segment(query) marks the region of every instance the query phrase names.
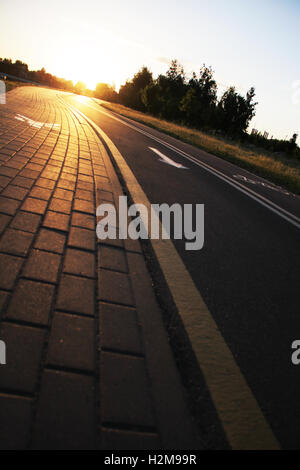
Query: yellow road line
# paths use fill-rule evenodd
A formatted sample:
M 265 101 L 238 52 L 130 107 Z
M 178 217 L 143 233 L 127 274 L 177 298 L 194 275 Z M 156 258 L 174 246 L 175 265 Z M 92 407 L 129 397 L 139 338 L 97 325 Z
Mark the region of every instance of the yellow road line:
M 280 449 L 280 446 L 270 427 L 222 335 L 171 240 L 151 240 L 153 248 L 187 333 L 202 372 L 229 443 L 232 449 L 256 450 L 263 449 Z M 151 205 L 147 197 L 124 158 L 109 137 L 91 120 L 72 106 L 81 116 L 85 118 L 98 133 L 106 143 L 116 163 L 120 170 L 132 199 L 136 204 L 140 203 L 145 205 L 150 213 Z

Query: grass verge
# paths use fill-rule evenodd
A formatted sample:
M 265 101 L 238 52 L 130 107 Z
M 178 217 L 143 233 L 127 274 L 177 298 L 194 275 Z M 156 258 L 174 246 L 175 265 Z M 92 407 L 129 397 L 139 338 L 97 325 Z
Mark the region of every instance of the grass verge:
M 30 83 L 23 82 L 17 81 L 5 80 L 6 90 L 6 92 L 8 92 L 17 87 L 24 86 L 32 86 L 32 84 Z
M 102 106 L 114 112 L 149 126 L 197 147 L 233 163 L 271 181 L 272 182 L 281 186 L 296 194 L 300 194 L 300 160 L 295 158 L 294 159 L 255 148 L 249 148 L 233 142 L 228 141 L 219 137 L 212 136 L 203 132 L 153 117 L 149 115 L 131 109 L 119 104 L 101 101 Z

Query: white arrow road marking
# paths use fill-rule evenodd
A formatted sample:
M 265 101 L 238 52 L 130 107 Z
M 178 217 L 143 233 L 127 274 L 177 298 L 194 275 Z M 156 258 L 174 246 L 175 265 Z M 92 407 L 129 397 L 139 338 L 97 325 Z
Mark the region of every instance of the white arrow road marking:
M 179 163 L 178 163 L 174 161 L 170 158 L 166 156 L 158 150 L 155 148 L 150 147 L 148 148 L 161 157 L 160 160 L 161 161 L 177 168 L 182 169 L 188 169 L 188 168 Z
M 50 128 L 57 129 L 61 126 L 58 124 L 45 123 L 43 122 L 35 121 L 25 116 L 20 114 L 16 114 L 15 116 L 15 120 L 16 119 L 23 122 L 27 122 L 29 125 L 30 126 L 40 129 L 44 126 L 45 127 Z

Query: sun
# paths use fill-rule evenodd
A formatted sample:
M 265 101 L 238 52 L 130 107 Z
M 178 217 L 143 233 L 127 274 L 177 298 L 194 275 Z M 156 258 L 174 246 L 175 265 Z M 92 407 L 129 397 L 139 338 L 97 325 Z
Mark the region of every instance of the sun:
M 119 84 L 122 80 L 120 73 L 120 61 L 116 58 L 114 49 L 109 47 L 109 43 L 100 53 L 94 44 L 91 48 L 89 44 L 81 43 L 69 49 L 65 50 L 63 54 L 53 60 L 53 66 L 50 67 L 57 76 L 74 81 L 74 86 L 79 80 L 85 83 L 88 89 L 94 90 L 98 82 L 102 82 L 110 84 L 117 83 Z

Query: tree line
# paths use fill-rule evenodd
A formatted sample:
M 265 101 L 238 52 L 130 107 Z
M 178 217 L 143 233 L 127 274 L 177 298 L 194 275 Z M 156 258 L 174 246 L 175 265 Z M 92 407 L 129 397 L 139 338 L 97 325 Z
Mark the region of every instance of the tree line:
M 144 67 L 120 88 L 119 95 L 120 102 L 125 105 L 141 111 L 149 113 L 160 118 L 173 121 L 202 130 L 210 130 L 219 131 L 234 137 L 239 136 L 245 132 L 251 120 L 255 114 L 255 108 L 257 104 L 254 100 L 255 94 L 254 88 L 250 88 L 245 97 L 239 94 L 233 86 L 227 89 L 218 101 L 217 94 L 217 84 L 214 77 L 212 68 L 204 65 L 200 70 L 198 75 L 194 72 L 189 80 L 186 79 L 184 70 L 177 60 L 173 60 L 165 75 L 160 74 L 155 80 L 147 67 Z
M 198 75 L 194 72 L 191 78 L 187 80 L 183 67 L 174 59 L 165 75 L 161 74 L 155 80 L 147 67 L 143 67 L 119 89 L 118 101 L 124 105 L 160 118 L 175 122 L 204 131 L 246 142 L 273 152 L 283 152 L 290 156 L 300 156 L 300 150 L 296 142 L 298 136 L 295 132 L 290 140 L 268 139 L 260 133 L 251 134 L 247 132 L 250 122 L 256 113 L 255 88 L 251 87 L 244 97 L 232 85 L 218 98 L 218 89 L 212 68 L 205 65 L 201 68 Z
M 83 82 L 74 83 L 70 80 L 59 78 L 46 72 L 44 68 L 37 71 L 29 71 L 28 65 L 19 60 L 14 63 L 9 59 L 0 59 L 0 72 L 52 87 L 96 97 L 107 101 L 119 103 L 139 111 L 148 113 L 154 116 L 218 135 L 225 136 L 255 145 L 273 152 L 283 152 L 289 155 L 300 155 L 300 150 L 296 143 L 297 137 L 296 132 L 289 140 L 269 139 L 258 133 L 250 135 L 247 131 L 250 122 L 255 115 L 257 103 L 255 99 L 255 90 L 252 86 L 244 96 L 237 92 L 236 88 L 231 85 L 218 99 L 218 89 L 212 68 L 203 64 L 198 74 L 194 72 L 191 78 L 187 78 L 183 68 L 177 60 L 173 60 L 165 75 L 161 74 L 155 79 L 150 70 L 144 66 L 116 92 L 114 87 L 105 83 L 98 83 L 94 91 L 87 90 Z
M 11 59 L 4 59 L 0 58 L 0 72 L 28 81 L 33 82 L 52 87 L 62 89 L 68 91 L 74 91 L 74 85 L 72 81 L 57 77 L 49 73 L 43 68 L 37 71 L 30 71 L 27 64 L 19 60 L 17 60 L 13 63 Z

